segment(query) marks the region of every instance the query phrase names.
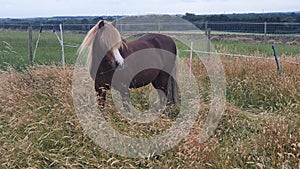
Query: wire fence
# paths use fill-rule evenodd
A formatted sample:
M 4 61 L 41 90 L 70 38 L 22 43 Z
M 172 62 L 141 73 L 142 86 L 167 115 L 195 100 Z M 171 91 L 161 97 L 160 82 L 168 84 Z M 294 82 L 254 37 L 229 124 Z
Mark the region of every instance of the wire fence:
M 222 32 L 230 34 L 258 34 L 281 35 L 300 35 L 300 23 L 283 23 L 265 22 L 261 23 L 245 22 L 207 22 L 197 22 L 193 23 L 198 29 L 205 31 L 208 29 L 216 33 L 222 33 Z M 151 23 L 147 22 L 143 23 L 142 22 L 136 23 L 124 20 L 119 20 L 122 22 L 117 24 L 120 31 L 156 31 L 158 32 L 163 31 L 170 31 L 172 28 L 175 31 L 186 31 L 190 27 L 191 31 L 195 28 L 190 24 L 186 24 L 170 22 L 155 22 Z M 27 30 L 29 23 L 12 23 L 0 22 L 0 31 L 9 30 Z M 65 31 L 74 31 L 85 32 L 95 25 L 93 24 L 66 24 L 62 23 Z M 31 24 L 34 30 L 39 30 L 42 25 L 44 30 L 53 30 L 53 26 L 55 29 L 59 29 L 59 24 L 35 24 Z
M 181 24 L 170 22 L 165 22 L 141 23 L 143 22 L 136 23 L 122 20 L 121 23 L 118 23 L 118 27 L 119 31 L 125 34 L 130 34 L 129 35 L 140 32 L 168 32 L 191 33 L 195 29 L 194 25 L 199 29 L 205 34 L 207 34 L 207 31 L 211 31 L 211 41 L 232 41 L 247 42 L 264 43 L 281 44 L 296 45 L 300 43 L 300 23 L 266 23 L 268 22 L 260 23 L 236 22 L 197 22 L 193 24 L 195 25 L 187 24 Z M 64 30 L 66 32 L 80 33 L 84 34 L 88 32 L 95 24 L 63 24 Z M 26 23 L 11 24 L 2 22 L 0 25 L 0 31 L 26 31 L 28 28 L 28 24 Z M 32 29 L 37 32 L 42 26 L 44 31 L 48 31 L 59 30 L 59 24 L 32 24 Z
M 267 26 L 268 33 L 275 34 L 286 34 L 295 33 L 300 34 L 300 23 L 278 22 L 211 22 L 207 21 L 205 22 L 196 22 L 192 24 L 196 25 L 200 29 L 204 29 L 208 26 L 214 30 L 229 31 L 245 32 L 258 33 L 264 33 Z M 133 26 L 142 25 L 146 26 L 151 25 L 156 27 L 154 28 L 159 28 L 158 24 L 165 27 L 172 25 L 177 25 L 178 23 L 163 21 L 165 22 L 160 22 L 144 23 L 140 22 L 135 24 L 136 21 L 131 22 L 127 20 L 122 19 L 122 23 L 118 23 L 119 25 L 128 26 Z M 27 27 L 29 23 L 12 23 L 0 22 L 0 29 L 23 29 Z M 71 26 L 65 28 L 72 30 L 86 30 L 86 28 L 89 28 L 95 24 L 93 23 L 91 24 L 63 24 L 66 26 Z M 51 27 L 59 24 L 44 24 L 42 25 Z M 40 24 L 33 23 L 33 27 L 34 26 L 40 27 Z M 180 24 L 178 28 L 180 29 Z

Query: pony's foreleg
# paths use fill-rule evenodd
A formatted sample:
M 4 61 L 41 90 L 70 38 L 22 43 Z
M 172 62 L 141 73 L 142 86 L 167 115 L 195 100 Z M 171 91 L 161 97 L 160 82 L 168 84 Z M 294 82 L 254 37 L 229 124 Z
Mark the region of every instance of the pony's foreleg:
M 100 87 L 96 88 L 96 90 L 98 98 L 98 105 L 101 107 L 99 108 L 104 108 L 105 106 L 106 96 L 107 88 L 105 87 Z
M 121 90 L 119 90 L 120 94 L 121 94 L 123 107 L 125 111 L 130 111 L 130 103 L 131 105 L 130 97 L 130 93 L 128 88 L 124 88 Z

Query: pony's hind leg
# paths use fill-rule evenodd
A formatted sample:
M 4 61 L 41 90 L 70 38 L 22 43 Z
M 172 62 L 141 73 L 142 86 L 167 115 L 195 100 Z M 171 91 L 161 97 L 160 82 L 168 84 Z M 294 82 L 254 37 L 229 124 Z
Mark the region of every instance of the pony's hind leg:
M 159 93 L 161 107 L 166 107 L 164 106 L 168 105 L 169 100 L 168 99 L 168 82 L 169 76 L 168 74 L 164 72 L 160 72 L 158 76 L 157 76 L 155 80 L 152 81 L 152 85 L 153 85 L 155 89 L 160 90 L 159 92 L 158 90 L 158 95 Z
M 155 88 L 160 90 L 163 92 L 159 92 L 160 98 L 161 107 L 164 111 L 164 113 L 170 117 L 171 117 L 175 116 L 177 111 L 176 106 L 172 106 L 178 104 L 178 93 L 176 81 L 168 74 L 164 72 L 161 72 L 159 75 L 152 83 Z
M 178 104 L 178 87 L 176 82 L 173 77 L 168 74 L 164 72 L 161 72 L 157 78 L 152 82 L 153 86 L 157 89 L 159 89 L 163 91 L 164 95 L 162 98 L 161 96 L 162 100 L 163 98 L 162 103 L 164 103 L 164 99 L 167 99 L 166 100 L 166 105 L 174 105 Z

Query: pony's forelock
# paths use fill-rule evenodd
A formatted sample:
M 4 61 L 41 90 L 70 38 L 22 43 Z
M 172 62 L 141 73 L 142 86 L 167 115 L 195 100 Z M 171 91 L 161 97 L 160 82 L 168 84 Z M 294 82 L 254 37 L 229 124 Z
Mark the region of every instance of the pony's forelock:
M 103 22 L 101 19 L 90 31 L 89 31 L 79 48 L 78 51 L 79 54 L 85 53 L 87 51 L 89 56 L 87 57 L 93 57 L 93 51 L 93 47 L 99 47 L 101 46 L 105 48 L 105 50 L 109 50 L 117 48 L 122 48 L 124 44 L 120 34 L 118 31 L 110 22 L 104 21 L 104 26 L 100 29 L 99 28 L 99 23 Z M 96 43 L 98 44 L 93 44 Z
M 122 46 L 122 39 L 120 34 L 116 28 L 109 22 L 105 22 L 105 24 L 97 33 L 95 38 L 96 42 L 94 42 L 99 44 L 97 45 L 100 45 L 96 47 L 100 47 L 100 46 L 106 48 L 103 50 L 107 50 L 107 51 L 112 49 L 119 48 Z

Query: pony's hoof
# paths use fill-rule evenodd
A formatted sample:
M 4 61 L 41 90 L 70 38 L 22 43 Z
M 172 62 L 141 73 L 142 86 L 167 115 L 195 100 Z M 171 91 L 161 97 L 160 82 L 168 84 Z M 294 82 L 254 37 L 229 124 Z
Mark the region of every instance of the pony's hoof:
M 170 118 L 176 118 L 179 113 L 178 107 L 176 106 L 167 106 L 164 111 L 164 114 L 168 116 Z

